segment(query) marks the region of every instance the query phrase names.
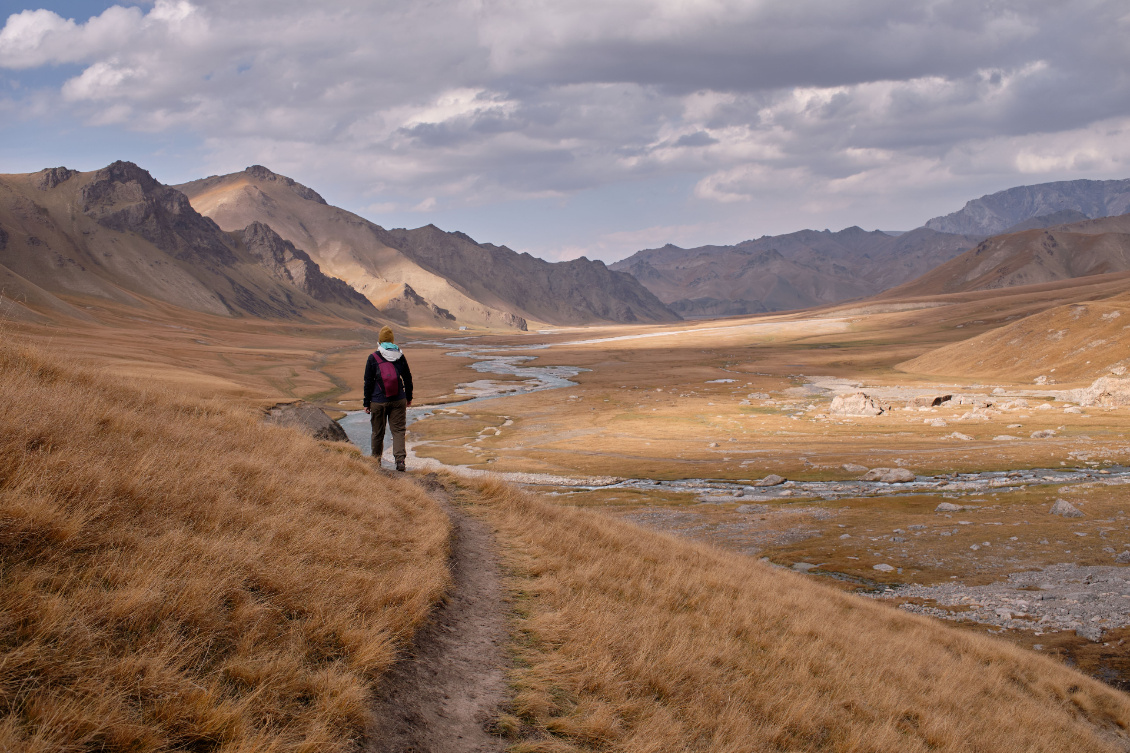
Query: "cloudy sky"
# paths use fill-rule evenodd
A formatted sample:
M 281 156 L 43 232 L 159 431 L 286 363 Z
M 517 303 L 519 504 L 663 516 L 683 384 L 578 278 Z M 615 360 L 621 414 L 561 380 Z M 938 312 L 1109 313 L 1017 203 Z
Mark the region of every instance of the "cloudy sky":
M 728 243 L 805 228 L 908 229 L 980 195 L 1016 185 L 1077 178 L 1130 178 L 1130 6 L 1123 0 L 372 0 L 164 0 L 137 2 L 4 0 L 0 44 L 0 172 L 28 172 L 59 164 L 89 171 L 120 158 L 137 162 L 167 184 L 262 164 L 316 189 L 329 200 L 389 227 L 436 225 L 555 260 L 585 255 L 612 261 L 647 246 Z

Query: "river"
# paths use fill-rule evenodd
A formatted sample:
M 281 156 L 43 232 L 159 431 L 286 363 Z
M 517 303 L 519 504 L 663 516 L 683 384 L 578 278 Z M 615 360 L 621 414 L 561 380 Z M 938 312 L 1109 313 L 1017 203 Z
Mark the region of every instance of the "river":
M 965 497 L 1012 490 L 1035 485 L 1056 485 L 1096 482 L 1115 485 L 1130 483 L 1130 468 L 1122 466 L 1031 469 L 921 476 L 910 482 L 892 484 L 854 480 L 834 481 L 787 481 L 774 487 L 759 487 L 750 482 L 700 478 L 673 480 L 636 479 L 609 477 L 571 477 L 542 474 L 495 472 L 441 464 L 436 459 L 416 457 L 412 449 L 417 443 L 409 442 L 409 465 L 415 469 L 443 469 L 477 477 L 493 475 L 521 484 L 571 488 L 580 491 L 620 488 L 694 494 L 706 503 L 733 503 L 814 500 L 921 494 L 936 494 L 948 497 Z M 427 417 L 440 407 L 461 406 L 523 394 L 577 385 L 569 379 L 587 370 L 581 367 L 529 365 L 538 358 L 524 353 L 552 348 L 552 344 L 513 346 L 488 346 L 451 340 L 412 343 L 450 348 L 449 356 L 476 359 L 470 367 L 477 372 L 518 377 L 521 381 L 499 381 L 486 379 L 460 384 L 455 393 L 468 396 L 464 401 L 437 406 L 421 406 L 408 408 L 408 425 Z M 350 440 L 365 454 L 371 453 L 371 430 L 368 415 L 361 411 L 349 412 L 340 422 Z M 578 345 L 681 333 L 669 332 L 575 341 L 562 345 Z M 386 433 L 386 448 L 391 446 L 391 438 Z

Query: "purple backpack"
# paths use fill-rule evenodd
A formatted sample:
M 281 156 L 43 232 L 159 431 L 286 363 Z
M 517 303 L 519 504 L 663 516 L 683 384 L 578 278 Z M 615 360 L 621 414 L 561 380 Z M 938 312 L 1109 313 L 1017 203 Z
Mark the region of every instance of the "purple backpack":
M 385 360 L 377 351 L 373 355 L 376 361 L 378 368 L 378 379 L 383 388 L 383 392 L 386 398 L 392 398 L 399 394 L 401 390 L 399 374 L 394 364 Z

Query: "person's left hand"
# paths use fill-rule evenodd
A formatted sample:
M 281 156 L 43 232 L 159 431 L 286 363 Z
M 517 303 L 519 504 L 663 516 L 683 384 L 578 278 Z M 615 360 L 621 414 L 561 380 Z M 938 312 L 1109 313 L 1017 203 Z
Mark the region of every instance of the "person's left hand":
M 371 413 L 371 409 L 370 407 L 366 407 L 365 406 L 364 411 L 366 414 L 370 414 Z

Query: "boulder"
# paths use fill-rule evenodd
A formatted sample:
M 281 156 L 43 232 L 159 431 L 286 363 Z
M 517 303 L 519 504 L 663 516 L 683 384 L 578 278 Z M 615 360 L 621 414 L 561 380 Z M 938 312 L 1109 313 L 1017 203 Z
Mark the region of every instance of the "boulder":
M 264 419 L 266 423 L 296 429 L 319 440 L 336 441 L 349 441 L 344 429 L 320 409 L 307 403 L 299 401 L 294 403 L 281 403 L 269 408 Z
M 1130 564 L 1130 550 L 1124 550 L 1115 557 L 1115 561 L 1120 564 Z
M 753 483 L 753 486 L 758 487 L 765 487 L 776 486 L 785 483 L 786 479 L 784 477 L 774 474 L 770 474 L 765 477 Z
M 885 573 L 894 571 L 896 568 L 888 564 L 878 564 L 873 566 L 873 569 Z
M 962 506 L 947 502 L 941 502 L 935 509 L 936 512 L 957 512 L 963 510 Z
M 906 469 L 900 468 L 874 468 L 862 476 L 860 480 L 865 481 L 874 481 L 891 484 L 896 483 L 904 483 L 914 481 L 916 477 L 914 473 Z
M 850 473 L 866 473 L 869 469 L 865 466 L 853 463 L 847 463 L 842 465 L 842 468 L 846 471 Z
M 931 395 L 917 396 L 909 400 L 907 404 L 907 408 L 934 407 L 939 406 L 954 399 L 952 394 L 944 395 Z
M 1030 436 L 1034 439 L 1039 439 L 1048 438 L 1056 436 L 1056 431 L 1051 429 L 1045 429 L 1032 432 Z
M 1073 391 L 1073 400 L 1082 406 L 1119 407 L 1130 405 L 1130 378 L 1123 378 L 1112 376 L 1098 378 L 1090 387 Z
M 1103 636 L 1103 632 L 1102 628 L 1094 625 L 1087 625 L 1077 628 L 1075 631 L 1076 636 L 1081 637 L 1096 643 L 1102 642 Z
M 889 410 L 889 406 L 883 406 L 877 403 L 873 398 L 862 392 L 847 394 L 842 394 L 835 396 L 831 404 L 829 412 L 834 415 L 858 417 L 871 417 L 880 415 Z
M 1079 510 L 1068 501 L 1061 499 L 1057 499 L 1049 511 L 1050 514 L 1057 515 L 1067 518 L 1076 518 L 1083 517 L 1084 513 Z

